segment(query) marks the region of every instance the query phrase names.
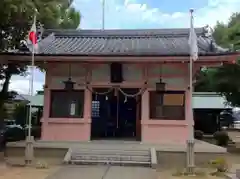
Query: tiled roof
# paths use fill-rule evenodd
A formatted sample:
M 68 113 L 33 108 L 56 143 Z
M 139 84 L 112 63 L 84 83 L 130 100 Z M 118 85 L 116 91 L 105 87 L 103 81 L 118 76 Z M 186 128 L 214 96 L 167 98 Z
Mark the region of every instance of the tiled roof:
M 41 48 L 39 52 L 40 54 L 51 55 L 98 55 L 160 55 L 164 56 L 171 55 L 188 55 L 189 53 L 188 36 L 189 38 L 189 29 L 162 29 L 140 30 L 46 30 L 44 33 L 44 38 L 51 33 L 55 33 L 55 39 L 51 42 Z M 196 28 L 196 32 L 198 37 L 198 41 L 199 51 L 200 55 L 217 54 L 221 54 L 228 52 L 226 50 L 217 46 L 211 38 L 206 36 L 206 30 L 203 28 Z
M 28 105 L 30 105 L 31 102 L 32 107 L 33 106 L 40 106 L 38 107 L 43 106 L 43 95 L 37 95 L 33 96 L 27 95 L 21 95 L 30 102 Z

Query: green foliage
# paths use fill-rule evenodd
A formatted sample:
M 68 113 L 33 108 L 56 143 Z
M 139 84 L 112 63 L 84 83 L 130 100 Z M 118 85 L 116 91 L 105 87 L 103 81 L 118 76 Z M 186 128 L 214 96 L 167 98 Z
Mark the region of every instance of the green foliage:
M 6 135 L 7 141 L 15 141 L 24 140 L 25 138 L 25 133 L 23 129 L 16 127 L 10 127 L 12 128 L 7 128 L 5 135 Z
M 196 76 L 196 79 L 197 83 L 195 85 L 195 91 L 204 92 L 215 92 L 214 86 L 214 82 L 215 82 L 213 78 L 217 70 L 217 68 L 204 68 L 206 69 L 202 69 Z
M 240 66 L 239 59 L 236 64 L 225 64 L 220 67 L 208 68 L 201 70 L 199 74 L 197 74 L 196 78 L 195 91 L 208 92 L 216 92 L 220 94 L 225 97 L 230 104 L 234 106 L 240 106 L 240 84 L 239 80 L 240 76 Z M 240 50 L 240 13 L 234 13 L 229 20 L 228 24 L 225 24 L 218 22 L 214 29 L 213 36 L 217 44 L 225 48 L 229 48 L 233 51 Z
M 80 22 L 80 13 L 75 10 L 71 5 L 72 1 L 66 0 L 1 0 L 0 3 L 0 52 L 12 50 L 18 50 L 21 46 L 20 41 L 25 39 L 30 28 L 33 22 L 33 17 L 36 13 L 37 17 L 37 25 L 42 26 L 47 29 L 48 28 L 54 29 L 58 28 L 71 29 L 75 29 L 79 26 Z M 3 81 L 2 89 L 0 92 L 0 110 L 3 106 L 4 102 L 8 99 L 9 95 L 8 93 L 9 83 L 13 75 L 25 75 L 27 69 L 26 65 L 16 64 L 11 64 L 8 63 L 0 65 L 0 81 Z
M 213 36 L 216 41 L 216 43 L 224 47 L 231 48 L 233 44 L 234 46 L 234 50 L 240 49 L 240 43 L 239 45 L 240 39 L 240 13 L 234 13 L 230 18 L 229 23 L 227 24 L 225 24 L 218 22 L 214 29 Z
M 26 104 L 16 104 L 16 106 L 13 114 L 13 118 L 16 122 L 16 124 L 18 124 L 22 126 L 24 126 L 26 122 L 27 117 L 27 113 Z
M 2 118 L 3 119 L 7 118 L 8 116 L 6 107 L 3 105 L 1 109 L 0 107 L 0 115 Z
M 37 90 L 37 95 L 43 95 L 44 94 L 44 90 L 39 90 L 38 92 Z
M 212 175 L 218 176 L 220 175 L 221 177 L 220 173 L 222 173 L 227 172 L 228 168 L 227 161 L 223 158 L 218 158 L 209 162 L 210 166 L 216 169 L 217 170 L 213 172 Z
M 218 131 L 214 133 L 214 139 L 216 140 L 217 144 L 217 145 L 222 146 L 227 146 L 230 139 L 227 132 L 225 131 Z

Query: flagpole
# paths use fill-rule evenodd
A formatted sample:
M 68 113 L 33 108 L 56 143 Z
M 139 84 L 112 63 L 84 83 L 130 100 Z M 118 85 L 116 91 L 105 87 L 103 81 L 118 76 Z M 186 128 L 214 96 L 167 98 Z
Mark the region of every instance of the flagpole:
M 32 99 L 33 94 L 33 90 L 34 74 L 34 64 L 35 52 L 34 47 L 33 45 L 32 55 L 31 64 L 30 83 L 29 89 L 31 98 Z M 28 133 L 28 137 L 32 136 L 31 135 L 31 131 L 32 119 L 32 113 L 31 115 L 32 107 L 32 102 L 31 100 L 29 107 L 30 112 L 29 117 L 28 126 L 29 124 Z
M 195 157 L 194 146 L 195 142 L 194 137 L 194 125 L 193 120 L 194 122 L 193 113 L 192 99 L 193 89 L 193 60 L 192 55 L 190 55 L 189 62 L 189 83 L 188 100 L 189 100 L 188 104 L 188 111 L 187 115 L 188 127 L 188 131 L 187 150 L 187 170 L 188 174 L 192 175 L 194 174 L 195 162 Z M 191 26 L 192 29 L 193 27 L 193 9 L 191 9 L 190 12 L 191 22 L 190 20 Z
M 106 29 L 105 28 L 105 0 L 102 0 L 102 30 Z
M 34 139 L 32 135 L 31 136 L 32 122 L 32 103 L 33 91 L 34 73 L 34 59 L 35 53 L 34 46 L 33 44 L 32 51 L 31 67 L 30 78 L 30 84 L 29 88 L 30 96 L 29 113 L 28 126 L 28 133 L 26 139 L 25 159 L 25 163 L 29 165 L 32 163 L 33 159 L 33 145 Z
M 26 139 L 25 159 L 25 163 L 29 165 L 30 164 L 32 163 L 33 159 L 33 145 L 34 139 L 32 135 L 31 136 L 32 124 L 32 106 L 33 90 L 34 84 L 33 86 L 34 80 L 34 68 L 35 62 L 34 64 L 35 52 L 35 46 L 37 42 L 35 41 L 38 39 L 35 39 L 36 31 L 36 14 L 34 17 L 34 21 L 33 25 L 31 29 L 32 30 L 34 30 L 35 33 L 33 38 L 32 41 L 32 54 L 31 63 L 30 78 L 29 87 L 30 97 L 29 112 L 28 129 L 28 133 Z M 33 28 L 34 26 L 34 29 L 32 29 Z

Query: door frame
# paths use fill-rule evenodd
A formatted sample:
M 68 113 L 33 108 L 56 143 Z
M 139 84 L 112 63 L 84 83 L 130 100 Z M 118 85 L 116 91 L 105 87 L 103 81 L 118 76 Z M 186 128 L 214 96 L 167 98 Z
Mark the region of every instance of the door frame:
M 138 141 L 141 141 L 141 135 L 142 131 L 141 120 L 142 110 L 141 112 L 142 95 L 138 95 L 136 99 L 136 124 L 135 129 L 136 133 L 134 138 Z M 92 88 L 93 90 L 100 89 L 109 89 L 113 87 L 114 86 L 109 84 L 107 85 L 101 85 L 97 86 L 93 85 Z M 141 87 L 139 86 L 132 86 L 120 85 L 120 84 L 117 86 L 123 89 L 141 89 Z M 91 133 L 90 131 L 91 137 L 90 135 L 91 140 L 95 140 L 92 135 L 93 124 L 92 123 L 94 122 L 91 122 Z M 94 93 L 92 93 L 91 107 L 92 109 L 92 103 L 94 100 L 93 95 L 94 97 Z M 109 92 L 111 93 L 114 93 L 114 90 L 113 88 L 113 91 Z M 102 138 L 108 140 L 108 138 L 104 138 L 104 137 Z M 92 112 L 91 114 L 91 118 L 93 118 L 92 116 Z M 121 93 L 119 90 L 118 93 Z M 117 136 L 116 138 L 118 139 Z M 124 138 L 123 139 L 124 141 Z

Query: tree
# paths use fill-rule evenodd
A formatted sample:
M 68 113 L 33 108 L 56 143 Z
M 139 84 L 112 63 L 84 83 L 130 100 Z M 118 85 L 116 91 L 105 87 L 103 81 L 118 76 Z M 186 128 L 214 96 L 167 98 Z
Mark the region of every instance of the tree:
M 44 94 L 44 90 L 38 90 L 37 93 L 37 95 L 43 95 Z
M 15 109 L 13 114 L 13 118 L 16 122 L 16 124 L 18 124 L 22 126 L 24 126 L 26 124 L 27 114 L 27 107 L 25 103 L 19 103 L 21 104 L 16 104 Z
M 33 21 L 33 17 L 37 9 L 37 22 L 38 26 L 42 26 L 45 28 L 57 29 L 55 28 L 75 29 L 79 26 L 80 22 L 80 13 L 78 12 L 71 6 L 72 0 L 1 0 L 0 3 L 0 52 L 12 50 L 16 50 L 20 49 L 21 45 L 20 41 L 25 39 L 28 31 Z M 19 64 L 8 63 L 6 64 L 0 64 L 0 79 L 2 82 L 2 89 L 0 92 L 0 112 L 3 107 L 4 101 L 6 101 L 9 97 L 8 91 L 9 87 L 9 83 L 13 75 L 26 75 L 27 66 Z
M 240 49 L 239 42 L 240 44 L 240 11 L 239 13 L 235 13 L 231 16 L 229 21 L 228 24 L 224 24 L 220 22 L 217 22 L 217 24 L 214 29 L 213 36 L 217 44 L 224 47 L 231 48 L 232 48 L 233 45 L 234 50 Z
M 225 64 L 221 67 L 209 68 L 201 71 L 197 76 L 197 82 L 195 88 L 196 91 L 206 91 L 217 92 L 222 95 L 226 97 L 227 101 L 234 106 L 240 106 L 240 80 L 239 82 L 240 74 L 240 61 L 238 60 L 236 64 Z M 228 24 L 225 24 L 218 22 L 214 29 L 213 36 L 217 44 L 223 47 L 229 48 L 233 51 L 240 50 L 240 13 L 234 13 L 229 20 Z

